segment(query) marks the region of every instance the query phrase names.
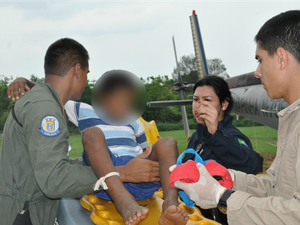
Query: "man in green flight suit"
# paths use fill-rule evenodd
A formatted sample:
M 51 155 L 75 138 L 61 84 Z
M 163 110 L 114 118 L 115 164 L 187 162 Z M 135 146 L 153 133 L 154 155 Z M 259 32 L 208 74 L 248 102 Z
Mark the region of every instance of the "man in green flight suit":
M 39 82 L 16 103 L 5 124 L 0 159 L 0 225 L 11 225 L 27 202 L 29 206 L 30 224 L 37 225 L 53 225 L 60 198 L 67 197 L 75 198 L 93 192 L 93 187 L 98 179 L 114 168 L 112 164 L 107 165 L 108 171 L 93 171 L 91 167 L 83 166 L 81 160 L 70 160 L 68 156 L 68 141 L 67 118 L 63 106 L 70 99 L 80 99 L 85 86 L 89 69 L 89 56 L 87 50 L 79 43 L 73 39 L 65 38 L 53 43 L 46 52 L 44 65 L 45 73 L 45 83 Z M 118 191 L 112 188 L 109 192 L 117 202 L 127 200 L 123 205 L 124 211 L 123 216 L 126 224 L 135 224 L 147 215 L 147 210 L 130 200 L 129 193 L 123 192 L 122 198 L 118 195 Z M 119 186 L 123 183 L 117 175 L 107 181 L 108 187 L 113 182 Z

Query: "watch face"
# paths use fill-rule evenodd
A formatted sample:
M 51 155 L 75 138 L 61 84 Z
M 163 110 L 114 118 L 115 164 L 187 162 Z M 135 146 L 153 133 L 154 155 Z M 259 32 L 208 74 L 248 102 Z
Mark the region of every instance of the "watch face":
M 218 206 L 219 211 L 223 213 L 223 214 L 227 214 L 227 208 L 226 207 Z

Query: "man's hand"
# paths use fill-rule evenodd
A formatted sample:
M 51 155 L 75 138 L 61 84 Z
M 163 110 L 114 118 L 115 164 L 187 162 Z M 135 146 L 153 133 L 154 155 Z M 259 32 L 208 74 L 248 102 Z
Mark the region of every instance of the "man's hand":
M 160 181 L 159 174 L 159 163 L 157 162 L 146 159 L 151 153 L 152 149 L 152 146 L 150 146 L 149 149 L 144 152 L 140 155 L 136 157 L 123 166 L 118 166 L 116 167 L 116 171 L 120 173 L 121 178 L 122 182 L 140 183 L 143 182 L 153 182 Z
M 25 93 L 25 91 L 29 91 L 35 84 L 35 83 L 30 81 L 26 79 L 21 77 L 14 80 L 9 86 L 7 90 L 8 99 L 9 98 L 11 98 L 14 102 L 14 100 L 18 100 L 20 96 L 19 97 L 21 91 L 21 93 L 22 97 Z
M 199 206 L 204 209 L 214 208 L 217 207 L 219 200 L 226 189 L 219 184 L 219 182 L 214 179 L 208 172 L 203 164 L 197 163 L 197 167 L 199 171 L 200 175 L 200 178 L 198 182 L 194 183 L 186 183 L 179 181 L 175 181 L 174 183 L 175 187 L 176 187 L 183 190 L 190 198 L 192 200 Z M 175 168 L 174 166 L 169 169 L 172 170 Z

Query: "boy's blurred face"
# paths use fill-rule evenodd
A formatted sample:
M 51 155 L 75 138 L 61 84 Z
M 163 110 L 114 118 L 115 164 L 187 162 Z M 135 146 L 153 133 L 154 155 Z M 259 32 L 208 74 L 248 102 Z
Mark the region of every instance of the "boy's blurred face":
M 122 87 L 122 86 L 116 88 L 103 96 L 100 100 L 102 102 L 99 102 L 101 106 L 109 116 L 113 119 L 120 120 L 124 119 L 130 115 L 133 112 L 135 103 L 136 102 L 135 91 L 133 90 L 129 87 Z

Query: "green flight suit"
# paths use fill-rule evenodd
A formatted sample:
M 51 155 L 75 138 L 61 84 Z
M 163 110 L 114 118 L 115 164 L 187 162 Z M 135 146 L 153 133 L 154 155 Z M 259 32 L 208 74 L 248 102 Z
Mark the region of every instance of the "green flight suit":
M 18 120 L 23 126 L 23 128 L 16 122 L 11 113 L 8 117 L 4 129 L 0 160 L 0 220 L 1 225 L 11 225 L 17 215 L 22 209 L 25 201 L 29 201 L 29 208 L 31 220 L 34 225 L 53 225 L 55 220 L 60 198 L 67 197 L 78 198 L 93 191 L 93 186 L 96 182 L 97 178 L 92 171 L 91 167 L 83 166 L 81 160 L 72 160 L 67 156 L 68 150 L 68 140 L 69 134 L 67 128 L 67 119 L 63 117 L 63 108 L 59 97 L 57 93 L 50 84 L 38 83 L 20 99 L 15 105 L 15 113 Z

